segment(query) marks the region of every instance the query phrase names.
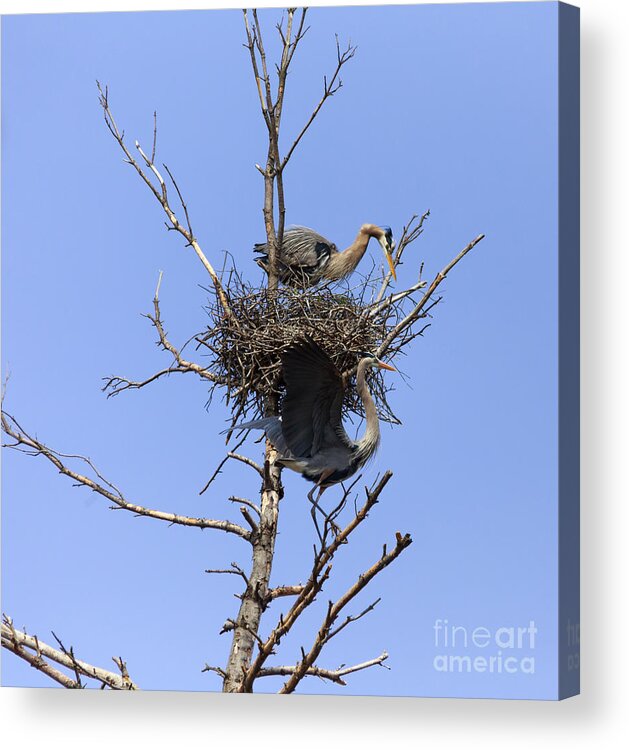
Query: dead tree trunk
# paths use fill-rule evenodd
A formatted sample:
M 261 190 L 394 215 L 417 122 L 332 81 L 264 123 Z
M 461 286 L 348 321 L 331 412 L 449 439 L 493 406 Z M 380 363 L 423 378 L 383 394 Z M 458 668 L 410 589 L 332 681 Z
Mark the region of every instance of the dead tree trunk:
M 258 633 L 262 614 L 269 600 L 269 585 L 275 549 L 279 511 L 279 505 L 283 492 L 281 481 L 281 468 L 275 464 L 276 452 L 267 440 L 265 452 L 264 474 L 261 492 L 260 514 L 259 521 L 252 537 L 252 564 L 251 571 L 235 623 L 232 643 L 223 681 L 223 692 L 242 692 L 246 674 L 251 665 L 254 647 L 259 638 Z

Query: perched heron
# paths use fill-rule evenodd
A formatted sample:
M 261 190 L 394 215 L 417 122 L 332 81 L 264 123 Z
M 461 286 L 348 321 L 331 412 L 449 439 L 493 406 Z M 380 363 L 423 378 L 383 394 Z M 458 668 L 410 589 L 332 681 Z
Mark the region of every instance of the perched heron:
M 396 275 L 392 257 L 392 232 L 390 227 L 382 227 L 372 224 L 363 224 L 360 229 L 353 244 L 341 252 L 337 246 L 310 228 L 298 226 L 288 228 L 284 233 L 281 253 L 278 264 L 278 275 L 281 282 L 288 285 L 300 287 L 313 285 L 323 279 L 330 280 L 339 280 L 354 271 L 364 254 L 370 239 L 375 237 L 381 246 L 394 279 Z M 269 253 L 266 242 L 254 245 L 254 251 L 262 254 L 256 261 L 260 267 L 269 273 Z
M 343 428 L 341 415 L 344 387 L 342 376 L 326 352 L 311 337 L 307 336 L 292 345 L 282 355 L 283 375 L 286 391 L 281 410 L 281 416 L 273 416 L 237 425 L 234 429 L 260 429 L 265 431 L 267 437 L 278 453 L 277 463 L 299 473 L 315 485 L 307 496 L 313 505 L 312 514 L 314 519 L 319 499 L 325 489 L 354 475 L 376 452 L 380 439 L 379 421 L 375 404 L 364 379 L 368 370 L 373 367 L 395 371 L 395 368 L 370 354 L 364 355 L 357 366 L 356 387 L 365 409 L 366 429 L 362 439 L 353 441 Z M 319 493 L 315 501 L 314 493 L 318 488 Z

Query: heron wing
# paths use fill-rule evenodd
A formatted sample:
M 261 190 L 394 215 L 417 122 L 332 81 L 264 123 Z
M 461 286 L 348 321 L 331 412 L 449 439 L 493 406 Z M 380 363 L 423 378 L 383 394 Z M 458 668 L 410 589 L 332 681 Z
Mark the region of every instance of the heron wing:
M 326 264 L 331 254 L 336 251 L 336 246 L 328 240 L 310 228 L 299 226 L 292 226 L 285 231 L 283 238 L 281 260 L 288 267 L 292 269 L 310 269 L 315 270 Z M 254 251 L 260 253 L 268 255 L 267 243 L 259 243 L 254 246 Z
M 293 344 L 282 356 L 283 370 L 286 392 L 282 408 L 282 429 L 286 443 L 294 455 L 304 457 L 312 456 L 324 449 L 338 448 L 345 449 L 354 446 L 342 428 L 341 411 L 344 389 L 341 374 L 324 350 L 309 336 Z
M 298 226 L 288 228 L 284 236 L 282 254 L 282 259 L 285 264 L 291 267 L 319 268 L 327 262 L 331 254 L 336 249 L 334 244 L 310 228 Z

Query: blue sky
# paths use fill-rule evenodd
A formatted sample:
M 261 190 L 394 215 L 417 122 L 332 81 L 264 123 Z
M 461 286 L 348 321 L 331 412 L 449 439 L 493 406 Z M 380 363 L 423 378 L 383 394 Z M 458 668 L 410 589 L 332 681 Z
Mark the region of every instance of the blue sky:
M 301 629 L 283 644 L 278 662 L 292 663 L 310 642 L 327 600 L 345 589 L 397 530 L 411 533 L 415 544 L 356 602 L 356 612 L 381 595 L 378 608 L 329 645 L 321 665 L 361 662 L 388 650 L 390 668 L 359 672 L 344 690 L 318 681 L 302 682 L 301 691 L 361 694 L 553 697 L 555 690 L 552 661 L 556 646 L 556 476 L 557 4 L 551 3 L 311 9 L 311 28 L 294 62 L 282 125 L 288 143 L 321 94 L 322 76 L 334 66 L 334 33 L 359 45 L 356 57 L 343 71 L 344 87 L 326 107 L 293 158 L 286 179 L 288 222 L 310 225 L 344 247 L 364 221 L 390 224 L 397 232 L 412 214 L 432 210 L 425 233 L 409 253 L 399 284 L 414 282 L 420 260 L 431 277 L 478 232 L 488 236 L 444 283 L 445 296 L 431 327 L 402 364 L 412 388 L 396 375 L 392 405 L 405 424 L 394 429 L 384 426 L 381 451 L 364 478 L 390 467 L 395 476 L 372 516 L 338 560 L 335 580 Z M 181 343 L 205 325 L 206 277 L 194 254 L 165 229 L 158 204 L 127 166 L 102 122 L 94 80 L 109 84 L 111 106 L 129 138 L 150 145 L 153 108 L 159 115 L 158 156 L 169 164 L 185 192 L 196 233 L 212 261 L 230 250 L 251 281 L 262 277 L 251 259 L 251 245 L 264 237 L 261 177 L 252 165 L 265 159 L 265 138 L 246 52 L 240 11 L 31 16 L 3 18 L 3 368 L 11 373 L 6 406 L 29 429 L 58 450 L 88 454 L 103 473 L 139 504 L 196 516 L 235 516 L 226 495 L 256 496 L 256 482 L 246 469 L 232 468 L 204 496 L 197 495 L 225 451 L 219 432 L 227 415 L 218 398 L 207 413 L 205 385 L 187 374 L 107 401 L 99 389 L 106 374 L 146 377 L 168 364 L 146 319 L 160 268 L 164 271 L 161 309 L 172 341 Z M 248 562 L 248 546 L 238 540 L 111 512 L 103 500 L 71 485 L 41 461 L 5 451 L 3 466 L 3 610 L 45 640 L 52 628 L 85 659 L 104 666 L 121 653 L 138 683 L 150 689 L 218 690 L 218 678 L 199 672 L 204 663 L 223 664 L 230 644 L 219 628 L 236 610 L 233 578 L 205 575 L 205 568 Z M 537 625 L 535 675 L 441 674 L 433 669 L 435 620 L 469 628 Z M 273 581 L 286 584 L 306 576 L 314 536 L 303 479 L 287 475 Z M 3 685 L 49 685 L 48 681 L 18 660 L 3 658 Z M 270 36 L 278 13 L 260 13 Z M 281 683 L 270 679 L 257 687 L 274 691 Z M 270 629 L 278 609 L 264 622 Z

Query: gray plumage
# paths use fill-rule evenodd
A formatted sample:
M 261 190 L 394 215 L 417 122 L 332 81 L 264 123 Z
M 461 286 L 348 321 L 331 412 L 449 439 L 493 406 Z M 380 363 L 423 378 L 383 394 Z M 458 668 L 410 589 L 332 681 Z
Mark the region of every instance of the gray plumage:
M 395 270 L 391 255 L 393 239 L 390 227 L 382 227 L 372 224 L 362 224 L 354 243 L 344 250 L 340 252 L 335 244 L 313 230 L 302 226 L 293 226 L 284 231 L 281 253 L 277 263 L 278 277 L 281 282 L 287 285 L 302 287 L 314 285 L 323 279 L 330 280 L 337 280 L 346 276 L 354 270 L 364 255 L 370 238 L 376 238 L 383 248 L 388 264 L 395 278 Z M 257 243 L 253 250 L 261 255 L 255 261 L 269 274 L 270 261 L 267 243 Z
M 331 254 L 338 252 L 336 245 L 313 230 L 303 226 L 295 226 L 284 230 L 282 253 L 278 266 L 278 273 L 281 283 L 299 286 L 307 286 L 315 283 L 322 278 L 324 268 L 328 264 Z M 269 256 L 267 243 L 259 243 L 254 246 L 254 251 L 260 255 L 255 262 L 268 273 L 269 269 Z

